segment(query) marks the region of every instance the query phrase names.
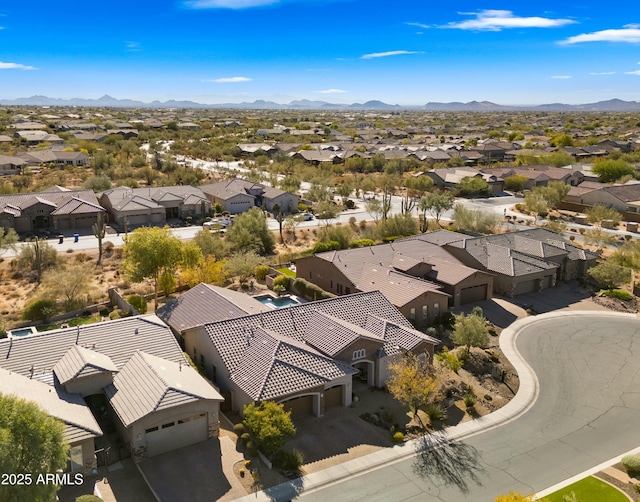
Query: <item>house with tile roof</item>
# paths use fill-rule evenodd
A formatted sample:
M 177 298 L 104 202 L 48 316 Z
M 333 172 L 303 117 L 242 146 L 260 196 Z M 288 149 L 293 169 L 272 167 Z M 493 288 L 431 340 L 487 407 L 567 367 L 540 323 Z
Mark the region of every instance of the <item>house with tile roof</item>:
M 13 175 L 20 174 L 23 168 L 27 163 L 25 160 L 19 157 L 3 155 L 0 155 L 0 175 Z
M 120 186 L 106 191 L 99 194 L 100 203 L 108 211 L 108 221 L 120 228 L 128 227 L 129 229 L 141 226 L 163 226 L 169 219 L 204 218 L 211 210 L 211 204 L 199 188 L 190 186 L 151 187 L 133 189 L 128 187 Z
M 43 191 L 27 194 L 20 194 L 0 195 L 0 225 L 6 229 L 12 228 L 19 233 L 36 233 L 41 231 L 54 232 L 60 232 L 68 230 L 89 232 L 92 226 L 105 211 L 97 201 L 95 194 L 92 190 L 71 190 L 61 187 L 55 186 Z
M 474 237 L 444 230 L 415 236 L 410 239 L 438 244 L 468 266 L 494 275 L 494 291 L 505 296 L 512 297 L 520 294 L 540 291 L 555 286 L 558 280 L 584 279 L 589 268 L 596 264 L 597 254 L 579 248 L 564 240 L 560 234 L 544 229 L 530 229 L 487 236 Z
M 491 298 L 493 287 L 493 275 L 467 266 L 437 243 L 428 243 L 409 237 L 391 243 L 369 247 L 320 253 L 296 260 L 297 275 L 316 284 L 323 289 L 338 295 L 359 291 L 379 291 L 414 324 L 422 326 L 431 324 L 438 315 L 454 307 Z
M 260 207 L 267 211 L 272 212 L 276 203 L 284 214 L 297 212 L 299 197 L 294 194 L 272 187 L 237 178 L 217 183 L 198 186 L 213 206 L 220 203 L 222 210 L 234 214 L 239 214 L 247 211 L 253 207 Z
M 56 330 L 0 340 L 0 371 L 15 376 L 11 378 L 0 378 L 0 392 L 9 392 L 34 401 L 65 422 L 71 446 L 72 470 L 91 471 L 96 465 L 94 440 L 112 429 L 118 431 L 126 449 L 137 457 L 151 456 L 216 437 L 219 429 L 219 406 L 223 399 L 215 387 L 201 377 L 189 364 L 169 327 L 154 315 L 144 315 Z
M 321 416 L 328 407 L 351 405 L 352 379 L 354 375 L 375 386 L 383 386 L 388 377 L 388 365 L 395 357 L 410 351 L 431 361 L 434 347 L 440 341 L 413 328 L 410 322 L 377 290 L 349 295 L 283 308 L 217 320 L 182 330 L 181 339 L 185 350 L 201 367 L 215 384 L 219 386 L 231 408 L 240 412 L 247 403 L 268 399 L 281 403 L 295 416 L 312 415 Z M 198 305 L 198 293 L 187 300 L 193 304 L 191 311 Z

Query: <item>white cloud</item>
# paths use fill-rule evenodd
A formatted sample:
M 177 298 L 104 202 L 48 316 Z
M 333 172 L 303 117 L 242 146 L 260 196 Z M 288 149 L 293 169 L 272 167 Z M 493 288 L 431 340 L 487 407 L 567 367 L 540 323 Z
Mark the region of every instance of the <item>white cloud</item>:
M 625 74 L 630 75 L 635 75 L 640 76 L 640 70 L 636 70 L 636 71 L 625 72 Z
M 423 54 L 419 51 L 413 51 L 399 50 L 397 51 L 391 51 L 365 54 L 360 57 L 360 59 L 370 59 L 388 57 L 396 56 L 400 55 L 404 55 Z
M 427 29 L 431 28 L 430 27 L 429 25 L 421 23 L 415 22 L 405 22 L 406 25 L 411 26 Z
M 475 16 L 475 19 L 471 19 L 459 22 L 451 22 L 441 28 L 451 28 L 467 30 L 490 31 L 501 31 L 502 29 L 521 28 L 551 28 L 563 26 L 576 23 L 576 21 L 569 19 L 556 19 L 540 17 L 519 17 L 514 15 L 512 11 L 506 10 L 484 10 L 477 12 L 461 12 L 458 14 L 469 16 Z
M 224 77 L 216 79 L 208 80 L 203 80 L 203 82 L 226 83 L 238 83 L 251 81 L 252 79 L 247 77 L 237 76 L 235 77 Z
M 589 73 L 589 75 L 596 76 L 607 76 L 614 75 L 617 73 L 614 71 L 612 72 L 593 72 Z
M 142 50 L 140 44 L 137 42 L 131 41 L 127 41 L 126 43 L 125 41 L 126 50 L 129 52 L 138 52 Z
M 17 63 L 1 62 L 0 63 L 0 70 L 7 69 L 33 70 L 35 70 L 38 68 Z
M 569 75 L 554 75 L 556 76 L 551 76 L 552 79 L 565 80 L 571 79 L 573 77 Z
M 325 94 L 338 94 L 347 93 L 348 91 L 340 89 L 335 89 L 331 88 L 333 89 L 329 89 L 317 91 L 318 93 Z
M 570 37 L 560 42 L 562 44 L 572 44 L 590 42 L 606 42 L 629 43 L 640 43 L 640 27 L 637 25 L 627 25 L 620 29 L 609 29 L 590 33 L 586 33 Z

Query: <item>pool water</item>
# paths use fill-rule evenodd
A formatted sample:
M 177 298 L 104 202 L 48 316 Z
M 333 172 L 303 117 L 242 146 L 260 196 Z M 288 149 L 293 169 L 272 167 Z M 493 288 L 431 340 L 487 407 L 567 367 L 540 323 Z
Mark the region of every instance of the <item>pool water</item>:
M 270 308 L 276 309 L 277 308 L 283 308 L 288 307 L 294 305 L 298 305 L 301 303 L 290 296 L 286 296 L 276 297 L 269 295 L 260 295 L 253 298 Z
M 24 337 L 37 333 L 37 330 L 33 327 L 29 327 L 25 328 L 21 328 L 9 330 L 7 334 L 11 338 L 17 338 Z

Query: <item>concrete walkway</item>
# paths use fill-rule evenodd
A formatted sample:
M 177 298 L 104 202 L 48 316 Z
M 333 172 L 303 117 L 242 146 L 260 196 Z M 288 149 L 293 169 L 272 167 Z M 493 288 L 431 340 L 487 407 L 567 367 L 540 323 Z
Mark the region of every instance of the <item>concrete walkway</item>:
M 500 348 L 516 369 L 520 380 L 520 386 L 517 394 L 507 405 L 493 413 L 433 434 L 444 439 L 462 440 L 508 423 L 527 412 L 537 399 L 539 390 L 538 379 L 529 365 L 521 356 L 516 347 L 517 336 L 522 329 L 543 320 L 575 315 L 576 311 L 551 313 L 520 319 L 504 330 L 500 337 Z M 379 451 L 265 490 L 237 500 L 245 502 L 254 501 L 280 501 L 291 500 L 300 495 L 375 469 L 380 466 L 398 462 L 415 455 L 418 440 L 413 440 L 400 445 Z M 634 315 L 605 312 L 598 312 L 598 315 L 615 317 L 626 316 L 635 317 Z

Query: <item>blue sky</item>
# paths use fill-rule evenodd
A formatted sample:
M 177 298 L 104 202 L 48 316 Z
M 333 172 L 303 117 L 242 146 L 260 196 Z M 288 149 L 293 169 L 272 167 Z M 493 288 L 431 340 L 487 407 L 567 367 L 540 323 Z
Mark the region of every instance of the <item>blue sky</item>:
M 505 2 L 500 0 L 432 2 L 414 0 L 390 2 L 375 0 L 176 0 L 92 2 L 73 0 L 55 3 L 33 0 L 0 3 L 0 98 L 11 99 L 39 94 L 60 98 L 97 98 L 105 94 L 121 99 L 155 100 L 188 99 L 204 103 L 242 102 L 263 99 L 286 103 L 297 98 L 342 103 L 362 102 L 375 99 L 392 104 L 419 105 L 429 102 L 487 100 L 502 104 L 587 103 L 609 99 L 640 100 L 640 4 L 635 0 L 622 0 L 610 5 L 592 0 L 572 1 Z

